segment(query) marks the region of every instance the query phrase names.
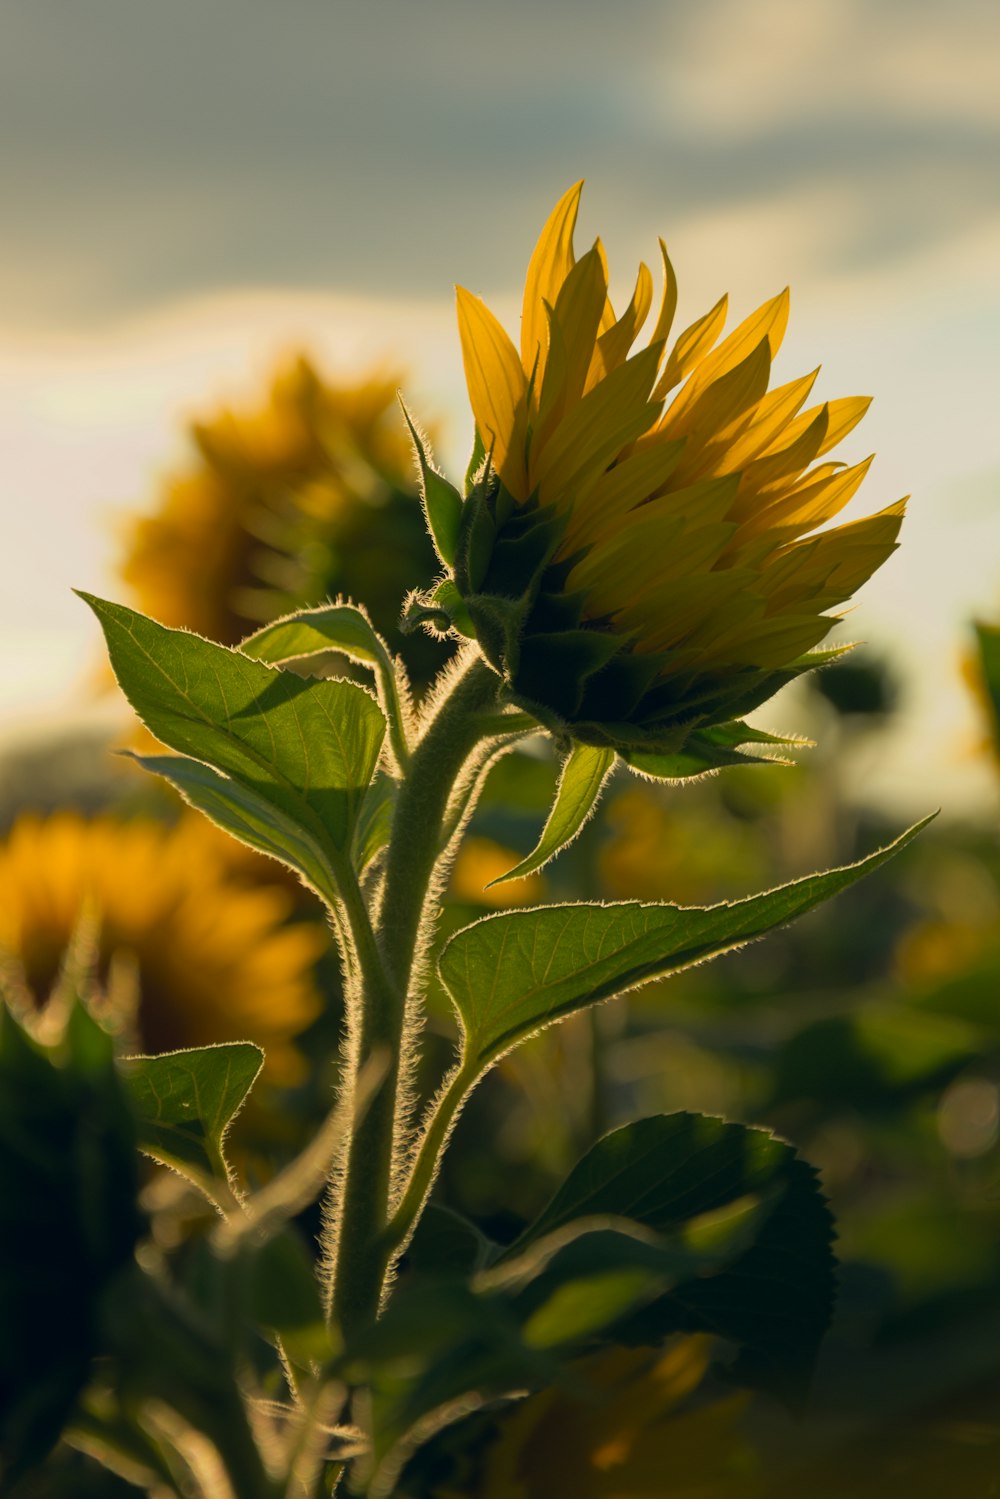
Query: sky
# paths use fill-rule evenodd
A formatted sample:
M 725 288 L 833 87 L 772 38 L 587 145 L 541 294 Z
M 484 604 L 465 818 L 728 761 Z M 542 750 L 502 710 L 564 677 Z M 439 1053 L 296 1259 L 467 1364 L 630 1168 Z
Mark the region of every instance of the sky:
M 817 395 L 873 394 L 874 407 L 841 456 L 879 455 L 852 515 L 913 495 L 900 551 L 862 592 L 848 630 L 906 658 L 907 713 L 893 752 L 866 769 L 867 791 L 916 811 L 939 802 L 958 813 L 993 792 L 987 767 L 969 752 L 977 731 L 957 668 L 973 613 L 1000 615 L 1000 169 L 1000 7 L 992 0 L 617 0 L 283 0 L 87 0 L 4 0 L 0 8 L 0 485 L 7 543 L 0 554 L 0 700 L 13 731 L 29 732 L 83 701 L 100 642 L 70 586 L 114 594 L 116 516 L 154 502 L 157 480 L 180 457 L 184 419 L 221 399 L 254 395 L 279 352 L 305 345 L 335 378 L 375 367 L 400 369 L 414 410 L 443 424 L 442 458 L 457 470 L 471 436 L 452 304 L 455 280 L 484 295 L 513 331 L 526 259 L 552 203 L 571 182 L 587 178 L 577 249 L 602 235 L 620 294 L 664 234 L 680 279 L 682 327 L 728 290 L 736 317 L 790 283 L 793 315 L 776 373 L 783 380 L 823 364 Z

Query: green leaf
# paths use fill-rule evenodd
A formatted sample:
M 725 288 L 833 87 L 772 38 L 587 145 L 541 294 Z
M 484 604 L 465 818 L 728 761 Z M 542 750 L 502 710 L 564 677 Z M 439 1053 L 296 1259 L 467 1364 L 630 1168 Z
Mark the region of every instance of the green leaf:
M 352 857 L 356 869 L 360 875 L 389 842 L 396 797 L 396 782 L 387 775 L 379 774 L 368 788 L 356 823 L 352 847 Z
M 739 1345 L 740 1355 L 733 1371 L 735 1377 L 791 1399 L 801 1394 L 832 1312 L 834 1293 L 833 1223 L 814 1170 L 791 1146 L 765 1131 L 687 1112 L 642 1119 L 606 1135 L 579 1162 L 540 1215 L 514 1247 L 515 1252 L 588 1214 L 626 1215 L 660 1234 L 705 1244 L 705 1215 L 713 1215 L 724 1242 L 733 1240 L 725 1212 L 757 1198 L 762 1207 L 750 1239 L 735 1256 L 707 1273 L 683 1276 L 630 1328 L 629 1341 L 656 1342 L 673 1331 L 711 1331 Z
M 187 802 L 232 836 L 261 852 L 275 858 L 294 870 L 324 899 L 331 904 L 336 900 L 338 876 L 322 843 L 292 819 L 257 793 L 199 761 L 183 756 L 144 756 L 126 752 L 144 770 L 164 777 L 173 785 Z M 362 806 L 355 831 L 355 839 L 368 836 L 366 813 L 367 798 L 374 789 L 374 782 Z
M 917 824 L 885 848 L 852 865 L 803 878 L 757 896 L 705 908 L 627 902 L 604 905 L 573 904 L 496 914 L 460 931 L 446 946 L 439 961 L 440 974 L 460 1017 L 465 1035 L 463 1065 L 468 1074 L 485 1068 L 528 1035 L 574 1011 L 728 951 L 794 919 L 877 868 L 913 838 L 930 818 Z
M 807 747 L 811 741 L 795 736 L 778 736 L 737 721 L 695 731 L 687 737 L 681 750 L 675 753 L 647 753 L 640 751 L 628 751 L 623 757 L 631 769 L 644 777 L 672 780 L 699 776 L 716 769 L 735 765 L 763 763 L 786 765 L 793 763 L 786 756 L 770 753 L 761 755 L 749 754 L 740 747 L 747 743 L 778 747 L 786 746 Z
M 606 780 L 614 765 L 615 751 L 583 744 L 575 744 L 563 764 L 554 802 L 537 846 L 530 855 L 505 874 L 493 880 L 488 887 L 526 876 L 540 869 L 577 836 L 594 810 Z
M 297 612 L 267 625 L 242 641 L 238 649 L 242 654 L 271 665 L 308 662 L 309 658 L 335 651 L 374 670 L 379 702 L 388 723 L 393 752 L 402 768 L 410 756 L 407 743 L 406 719 L 395 662 L 386 644 L 377 632 L 362 607 L 352 603 L 337 603 Z
M 463 505 L 463 500 L 457 489 L 431 466 L 425 444 L 401 399 L 400 405 L 415 448 L 421 475 L 422 496 L 427 524 L 440 559 L 447 566 L 452 566 L 456 556 Z
M 263 1051 L 251 1042 L 233 1042 L 157 1055 L 125 1058 L 118 1064 L 135 1111 L 138 1146 L 144 1153 L 188 1176 L 201 1185 L 206 1177 L 228 1178 L 222 1144 L 228 1128 L 242 1106 L 263 1065 Z
M 300 829 L 319 847 L 331 869 L 342 868 L 362 800 L 375 771 L 385 730 L 384 717 L 370 694 L 353 682 L 304 679 L 183 631 L 169 629 L 125 607 L 84 596 L 104 626 L 112 664 L 125 695 L 151 731 L 172 749 L 200 760 L 231 777 L 259 804 L 263 802 Z
M 465 490 L 467 497 L 471 492 L 479 476 L 487 456 L 485 446 L 477 426 L 474 431 L 473 445 L 465 477 Z

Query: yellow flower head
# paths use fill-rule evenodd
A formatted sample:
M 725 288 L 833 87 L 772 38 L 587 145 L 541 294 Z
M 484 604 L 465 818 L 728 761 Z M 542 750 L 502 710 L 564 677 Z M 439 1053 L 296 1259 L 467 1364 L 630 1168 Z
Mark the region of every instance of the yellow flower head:
M 81 917 L 90 916 L 98 927 L 97 977 L 104 980 L 116 955 L 128 962 L 138 989 L 137 1041 L 144 1050 L 158 1052 L 236 1039 L 256 1040 L 265 1050 L 267 1074 L 274 1082 L 293 1083 L 301 1076 L 304 1064 L 292 1041 L 319 1013 L 321 1002 L 313 977 L 313 967 L 327 943 L 319 922 L 287 923 L 294 897 L 279 885 L 249 887 L 230 877 L 219 852 L 217 835 L 199 816 L 186 816 L 173 828 L 148 818 L 122 822 L 106 815 L 88 819 L 66 810 L 43 820 L 27 814 L 18 819 L 0 850 L 0 952 L 14 967 L 29 998 L 40 1006 L 46 1003 Z
M 806 407 L 816 372 L 769 390 L 770 373 L 787 321 L 788 292 L 774 297 L 723 339 L 726 297 L 671 342 L 676 296 L 675 274 L 661 240 L 664 287 L 647 346 L 632 350 L 653 309 L 653 276 L 641 264 L 631 302 L 617 317 L 608 296 L 607 266 L 600 242 L 577 260 L 572 242 L 581 188 L 579 183 L 557 203 L 528 264 L 519 350 L 481 300 L 459 288 L 458 315 L 467 383 L 479 438 L 490 461 L 465 503 L 454 560 L 454 585 L 485 654 L 507 676 L 519 701 L 580 740 L 675 752 L 694 728 L 702 732 L 749 711 L 823 656 L 810 654 L 835 622 L 828 610 L 849 597 L 894 550 L 905 503 L 836 528 L 821 529 L 855 494 L 872 460 L 848 467 L 825 456 L 863 417 L 869 400 L 853 397 Z

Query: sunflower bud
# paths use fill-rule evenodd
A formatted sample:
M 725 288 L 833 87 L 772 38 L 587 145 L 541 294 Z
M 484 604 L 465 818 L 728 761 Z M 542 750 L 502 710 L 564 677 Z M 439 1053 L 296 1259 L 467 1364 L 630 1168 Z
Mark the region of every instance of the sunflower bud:
M 529 263 L 519 351 L 481 300 L 459 288 L 458 312 L 467 384 L 485 461 L 463 505 L 449 574 L 433 603 L 478 640 L 484 655 L 509 683 L 511 698 L 560 735 L 615 750 L 656 774 L 656 757 L 680 757 L 705 768 L 739 759 L 738 745 L 754 738 L 739 721 L 794 677 L 831 657 L 815 649 L 839 616 L 831 614 L 894 550 L 905 502 L 859 521 L 820 531 L 854 496 L 872 460 L 850 467 L 821 459 L 861 420 L 869 401 L 856 397 L 805 408 L 816 373 L 769 390 L 770 372 L 787 322 L 788 292 L 775 296 L 719 343 L 726 317 L 726 298 L 671 342 L 677 282 L 662 240 L 664 289 L 648 346 L 630 352 L 652 309 L 653 277 L 643 264 L 627 311 L 617 317 L 609 300 L 606 261 L 599 241 L 578 261 L 572 243 L 580 193 L 579 183 L 555 207 Z

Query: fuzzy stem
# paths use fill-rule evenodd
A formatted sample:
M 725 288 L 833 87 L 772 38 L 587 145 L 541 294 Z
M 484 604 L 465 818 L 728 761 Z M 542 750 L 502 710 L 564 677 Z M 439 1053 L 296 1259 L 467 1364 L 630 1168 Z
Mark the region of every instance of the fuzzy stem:
M 468 763 L 483 739 L 496 734 L 496 720 L 484 722 L 478 715 L 496 710 L 500 680 L 477 654 L 448 673 L 430 706 L 425 728 L 399 786 L 386 862 L 382 898 L 374 933 L 377 952 L 355 952 L 361 982 L 356 997 L 358 1033 L 350 1063 L 356 1074 L 377 1050 L 388 1057 L 385 1076 L 350 1137 L 330 1228 L 329 1259 L 332 1266 L 331 1311 L 335 1323 L 346 1333 L 377 1316 L 393 1252 L 383 1242 L 395 1186 L 408 1145 L 408 1075 L 422 976 L 422 959 L 438 912 L 437 898 L 462 828 L 449 814 L 467 791 Z M 442 833 L 448 827 L 452 837 L 442 851 Z
M 436 1178 L 444 1148 L 467 1097 L 481 1075 L 481 1068 L 474 1063 L 460 1066 L 447 1078 L 437 1099 L 431 1110 L 403 1192 L 383 1235 L 384 1250 L 392 1255 L 400 1252 L 409 1241 Z

